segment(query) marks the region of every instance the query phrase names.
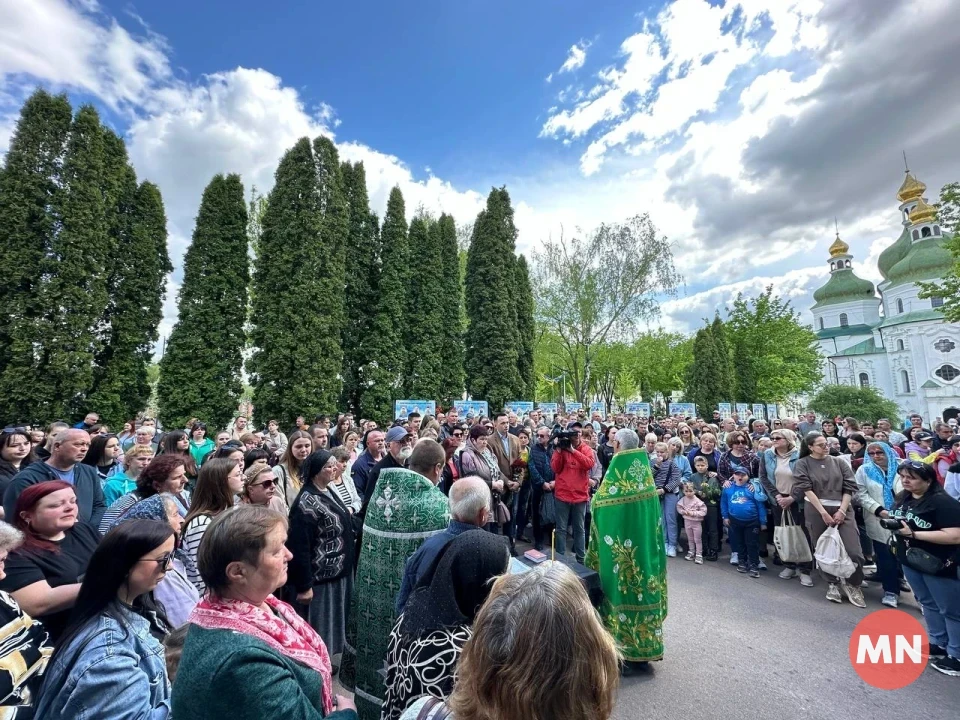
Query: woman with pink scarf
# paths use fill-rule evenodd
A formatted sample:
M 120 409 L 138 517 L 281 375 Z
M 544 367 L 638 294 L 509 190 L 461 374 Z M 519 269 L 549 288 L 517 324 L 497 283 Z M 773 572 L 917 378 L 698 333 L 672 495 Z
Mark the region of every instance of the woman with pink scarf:
M 173 689 L 172 716 L 180 720 L 259 720 L 269 718 L 355 720 L 357 716 L 352 699 L 333 695 L 330 657 L 319 635 L 286 604 L 271 594 L 286 583 L 290 552 L 286 549 L 287 521 L 283 515 L 264 506 L 242 505 L 220 514 L 207 529 L 196 561 L 208 592 L 189 617 L 189 625 Z

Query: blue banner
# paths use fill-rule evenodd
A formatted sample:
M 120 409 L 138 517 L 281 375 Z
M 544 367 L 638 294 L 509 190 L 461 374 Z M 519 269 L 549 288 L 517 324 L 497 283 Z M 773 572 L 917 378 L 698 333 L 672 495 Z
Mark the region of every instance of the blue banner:
M 696 407 L 695 403 L 669 403 L 668 411 L 670 415 L 680 415 L 684 417 L 696 417 Z
M 395 419 L 406 419 L 410 413 L 418 413 L 422 416 L 426 414 L 436 415 L 435 401 L 419 400 L 397 400 L 395 403 Z
M 583 403 L 575 402 L 568 402 L 564 404 L 565 412 L 579 412 L 584 408 Z
M 722 419 L 726 419 L 731 417 L 732 413 L 732 407 L 731 403 L 718 403 L 718 410 L 720 414 Z
M 545 413 L 553 415 L 557 414 L 558 408 L 558 403 L 548 402 L 542 402 L 538 404 L 538 409 Z
M 467 401 L 457 400 L 454 404 L 457 409 L 460 416 L 462 419 L 467 413 L 471 412 L 476 416 L 488 416 L 488 405 L 487 401 Z
M 527 414 L 534 409 L 534 403 L 531 401 L 514 401 L 506 403 L 507 409 L 518 414 Z
M 749 411 L 749 405 L 745 403 L 736 403 L 736 411 L 740 422 L 746 422 Z
M 644 402 L 632 402 L 627 404 L 626 412 L 635 416 L 649 418 L 651 415 L 651 404 Z
M 753 415 L 754 419 L 765 419 L 765 409 L 764 404 L 760 403 L 753 403 L 752 408 Z
M 606 415 L 606 406 L 604 402 L 590 402 L 590 413 L 597 412 L 602 415 Z
M 767 419 L 772 420 L 779 417 L 779 414 L 777 404 L 766 404 L 767 415 Z

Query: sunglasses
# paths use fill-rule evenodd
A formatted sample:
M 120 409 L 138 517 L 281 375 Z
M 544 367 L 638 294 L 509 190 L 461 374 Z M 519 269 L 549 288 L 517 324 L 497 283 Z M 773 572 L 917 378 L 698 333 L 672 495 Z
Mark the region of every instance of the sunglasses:
M 902 469 L 904 467 L 917 470 L 923 469 L 926 465 L 923 462 L 911 460 L 908 460 L 901 463 L 899 467 Z
M 462 438 L 463 437 L 463 433 L 461 432 L 456 432 L 452 433 L 453 438 L 454 437 Z
M 162 571 L 166 572 L 171 567 L 173 556 L 171 553 L 167 553 L 159 558 L 143 558 L 139 561 L 148 561 L 157 563 Z
M 875 451 L 868 451 L 867 454 L 871 456 L 884 456 L 885 454 L 883 451 L 879 450 Z
M 784 439 L 784 436 L 771 436 L 771 440 L 777 440 Z
M 276 480 L 266 480 L 259 483 L 255 483 L 248 486 L 249 487 L 261 486 L 266 489 L 273 488 L 276 484 Z
M 731 440 L 731 444 L 736 445 L 740 445 L 747 444 L 747 441 L 741 438 L 739 438 Z

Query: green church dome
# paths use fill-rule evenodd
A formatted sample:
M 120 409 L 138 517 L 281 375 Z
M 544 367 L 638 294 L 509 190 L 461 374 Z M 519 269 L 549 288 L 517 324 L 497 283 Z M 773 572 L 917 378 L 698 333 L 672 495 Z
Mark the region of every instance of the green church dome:
M 891 269 L 901 260 L 902 260 L 910 249 L 912 244 L 909 228 L 905 227 L 902 233 L 898 239 L 881 253 L 878 259 L 878 268 L 884 279 L 889 280 L 889 274 Z
M 943 236 L 938 237 L 934 236 L 919 240 L 912 244 L 907 253 L 884 274 L 892 285 L 914 282 L 918 280 L 934 280 L 942 277 L 947 270 L 952 264 L 953 258 L 944 245 L 947 238 Z
M 814 292 L 813 297 L 816 303 L 815 308 L 826 305 L 837 304 L 842 302 L 875 299 L 875 289 L 873 283 L 855 275 L 852 269 L 843 269 L 832 272 L 826 284 Z

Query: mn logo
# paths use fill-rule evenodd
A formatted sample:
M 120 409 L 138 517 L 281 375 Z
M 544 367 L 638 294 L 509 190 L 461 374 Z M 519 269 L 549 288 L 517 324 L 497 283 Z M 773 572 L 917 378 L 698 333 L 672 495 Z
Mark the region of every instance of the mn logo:
M 916 680 L 925 669 L 929 650 L 928 636 L 921 622 L 904 611 L 890 609 L 871 613 L 858 623 L 850 639 L 849 648 L 850 660 L 854 669 L 863 681 L 876 688 L 891 690 L 903 688 Z

